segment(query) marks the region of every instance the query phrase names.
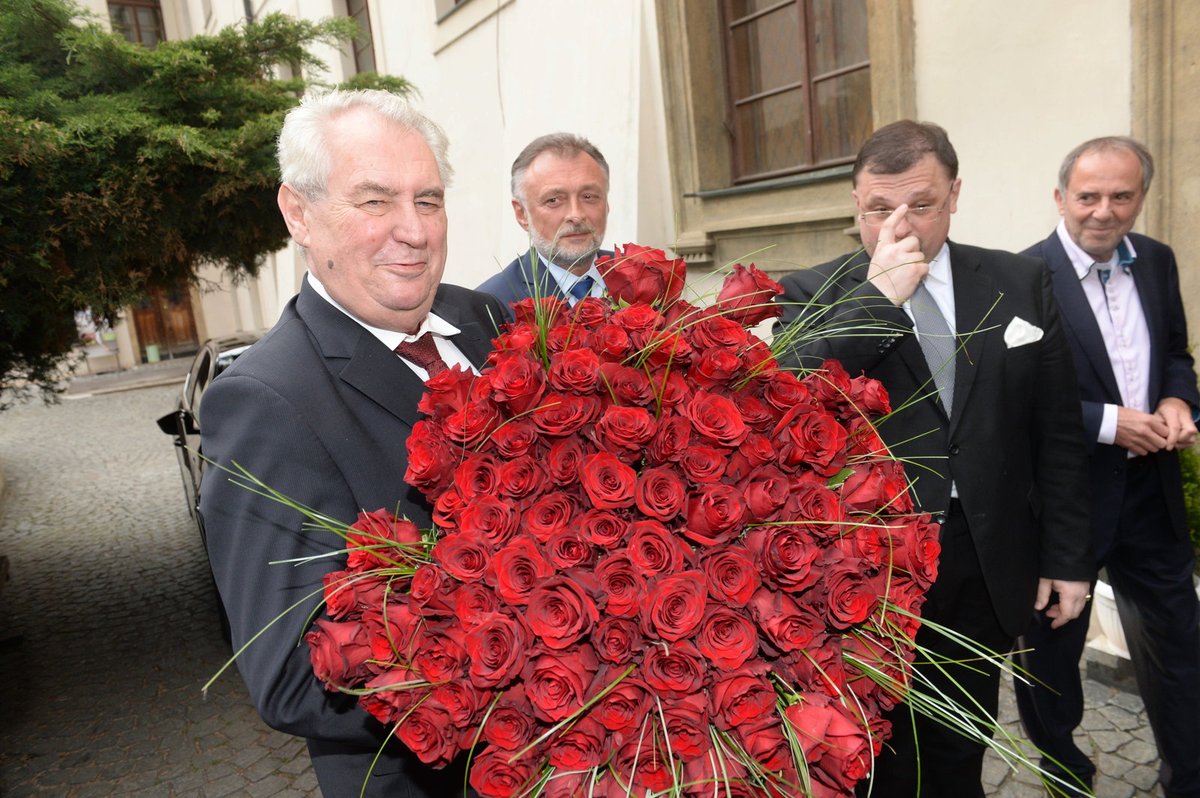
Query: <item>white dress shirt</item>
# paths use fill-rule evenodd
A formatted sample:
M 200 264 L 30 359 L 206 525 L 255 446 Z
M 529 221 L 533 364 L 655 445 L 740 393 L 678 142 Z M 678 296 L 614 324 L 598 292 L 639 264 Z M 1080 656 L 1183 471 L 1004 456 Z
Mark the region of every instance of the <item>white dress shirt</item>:
M 306 277 L 316 292 L 334 307 L 349 317 L 383 343 L 390 350 L 394 350 L 401 342 L 412 342 L 428 331 L 432 336 L 439 354 L 447 365 L 451 367 L 457 364 L 466 370 L 476 372 L 474 366 L 449 339 L 461 332 L 457 327 L 434 313 L 430 312 L 422 322 L 415 334 L 408 334 L 375 327 L 366 323 L 347 310 L 331 297 L 325 287 L 310 270 Z M 430 376 L 426 370 L 404 357 L 399 357 L 423 382 Z
M 1056 231 L 1074 268 L 1099 327 L 1120 393 L 1122 406 L 1149 413 L 1149 381 L 1150 341 L 1148 326 L 1131 269 L 1137 255 L 1128 236 L 1123 239 L 1107 263 L 1098 263 L 1077 245 L 1066 230 L 1065 222 L 1060 221 Z M 1118 405 L 1105 403 L 1098 439 L 1099 443 L 1114 444 L 1117 426 Z M 1103 283 L 1100 278 L 1100 269 L 1110 269 L 1107 282 Z
M 956 334 L 955 315 L 956 309 L 954 295 L 948 244 L 944 243 L 942 247 L 929 264 L 929 270 L 924 280 L 925 285 L 946 322 L 950 331 Z M 911 300 L 907 300 L 901 305 L 906 314 L 912 319 Z
M 570 292 L 572 287 L 580 280 L 589 276 L 593 278 L 593 283 L 587 296 L 598 297 L 602 295 L 605 287 L 603 279 L 595 264 L 595 258 L 584 275 L 576 275 L 560 266 L 543 258 L 539 252 L 539 257 L 557 284 L 570 305 L 574 306 L 578 301 Z

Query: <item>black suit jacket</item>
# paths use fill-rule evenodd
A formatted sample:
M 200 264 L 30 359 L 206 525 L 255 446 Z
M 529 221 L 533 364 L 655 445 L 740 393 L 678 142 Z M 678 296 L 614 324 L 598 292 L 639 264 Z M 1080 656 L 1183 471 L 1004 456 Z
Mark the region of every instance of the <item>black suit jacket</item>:
M 267 485 L 331 518 L 350 523 L 359 510 L 392 509 L 423 526 L 430 524 L 430 511 L 416 490 L 403 484 L 407 463 L 405 441 L 418 417 L 416 406 L 424 386 L 412 370 L 374 336 L 319 296 L 306 281 L 270 333 L 245 353 L 208 388 L 200 411 L 203 453 L 223 467 L 238 462 Z M 303 529 L 300 513 L 230 483 L 228 475 L 210 465 L 203 480 L 201 505 L 213 572 L 231 623 L 234 651 L 262 632 L 236 660 L 261 715 L 271 727 L 307 738 L 317 774 L 326 795 L 357 795 L 387 731 L 356 704 L 355 698 L 326 692 L 314 677 L 302 636 L 321 595 L 322 576 L 345 566 L 343 554 L 296 566 L 285 561 L 344 549 L 344 541 L 333 533 Z M 492 297 L 445 284 L 438 291 L 432 311 L 461 329 L 453 343 L 478 367 L 485 361 L 502 309 Z M 374 769 L 368 795 L 454 796 L 462 777 L 430 771 L 393 741 Z
M 1077 390 L 1047 271 L 1040 262 L 1008 253 L 950 243 L 956 318 L 955 328 L 962 345 L 956 357 L 954 405 L 949 418 L 938 402 L 930 371 L 906 313 L 891 303 L 866 279 L 869 257 L 862 251 L 783 278 L 785 311 L 776 328 L 776 337 L 806 330 L 782 363 L 815 367 L 828 357 L 838 359 L 853 376 L 863 372 L 884 383 L 895 412 L 879 424 L 880 434 L 896 456 L 904 460 L 918 505 L 931 513 L 947 509 L 953 479 L 981 562 L 991 600 L 1003 629 L 1014 637 L 1027 627 L 1039 577 L 1086 581 L 1094 575 L 1088 524 L 1088 491 Z M 1042 340 L 1009 349 L 1003 333 L 1015 317 L 1043 330 Z M 782 328 L 799 320 L 800 326 L 785 334 Z
M 1100 444 L 1097 440 L 1105 404 L 1123 404 L 1099 328 L 1081 284 L 1056 231 L 1025 252 L 1043 259 L 1052 273 L 1055 296 L 1059 304 L 1078 377 L 1086 439 L 1090 455 L 1090 472 L 1093 489 L 1093 523 L 1097 553 L 1103 559 L 1114 541 L 1125 489 L 1127 451 L 1115 445 Z M 1149 405 L 1151 413 L 1164 397 L 1178 397 L 1196 408 L 1200 403 L 1192 357 L 1188 352 L 1188 336 L 1175 256 L 1168 245 L 1138 234 L 1129 234 L 1138 257 L 1131 268 L 1150 334 Z M 1185 540 L 1189 534 L 1177 453 L 1164 451 L 1153 454 L 1175 533 Z
M 490 294 L 503 302 L 506 308 L 518 301 L 532 297 L 555 297 L 568 302 L 568 298 L 546 267 L 537 256 L 536 252 L 531 250 L 519 256 L 499 272 L 480 284 L 476 290 Z M 597 253 L 597 257 L 612 256 L 613 252 L 601 250 Z

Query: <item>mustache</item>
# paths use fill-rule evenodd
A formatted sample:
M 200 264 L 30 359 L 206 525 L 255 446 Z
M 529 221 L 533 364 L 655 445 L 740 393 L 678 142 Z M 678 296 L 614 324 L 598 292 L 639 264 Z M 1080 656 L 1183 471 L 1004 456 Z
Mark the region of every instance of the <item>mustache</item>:
M 556 232 L 555 241 L 565 236 L 581 234 L 585 234 L 595 235 L 595 229 L 589 224 L 581 224 L 577 225 L 571 225 L 562 227 Z

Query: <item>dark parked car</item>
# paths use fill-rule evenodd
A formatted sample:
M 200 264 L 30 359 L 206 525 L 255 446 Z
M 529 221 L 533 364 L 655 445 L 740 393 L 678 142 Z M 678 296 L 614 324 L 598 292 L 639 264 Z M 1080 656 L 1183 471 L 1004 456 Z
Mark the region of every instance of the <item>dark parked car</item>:
M 200 431 L 198 419 L 204 392 L 213 379 L 232 363 L 237 357 L 262 336 L 263 332 L 248 332 L 207 340 L 196 354 L 182 386 L 176 409 L 156 420 L 160 429 L 173 437 L 182 478 L 184 497 L 187 510 L 196 525 L 202 543 L 207 546 L 203 522 L 198 512 L 199 492 L 205 464 L 200 455 Z M 217 607 L 221 612 L 222 631 L 228 641 L 229 636 L 227 620 L 222 607 Z

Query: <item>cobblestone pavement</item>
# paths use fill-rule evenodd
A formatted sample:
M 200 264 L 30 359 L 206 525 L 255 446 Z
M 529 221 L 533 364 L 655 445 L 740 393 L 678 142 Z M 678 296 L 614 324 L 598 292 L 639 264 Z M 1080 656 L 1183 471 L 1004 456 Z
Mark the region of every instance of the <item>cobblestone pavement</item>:
M 184 510 L 177 468 L 169 439 L 155 428 L 154 419 L 172 408 L 176 387 L 146 385 L 144 373 L 136 389 L 111 393 L 74 389 L 59 406 L 23 405 L 0 414 L 0 468 L 8 484 L 0 508 L 0 552 L 11 561 L 11 580 L 0 594 L 0 796 L 317 796 L 303 743 L 261 724 L 236 673 L 225 673 L 204 698 L 199 688 L 230 656 L 220 637 L 211 582 L 198 537 Z M 1086 684 L 1088 711 L 1080 737 L 1085 750 L 1093 750 L 1101 770 L 1096 786 L 1099 798 L 1142 798 L 1156 795 L 1157 757 L 1138 697 L 1090 680 Z M 984 771 L 989 796 L 1029 798 L 1045 794 L 1031 775 L 1008 769 L 992 754 Z M 1005 685 L 1000 714 L 1010 733 L 1019 734 L 1011 690 Z M 94 381 L 106 391 L 120 387 Z

